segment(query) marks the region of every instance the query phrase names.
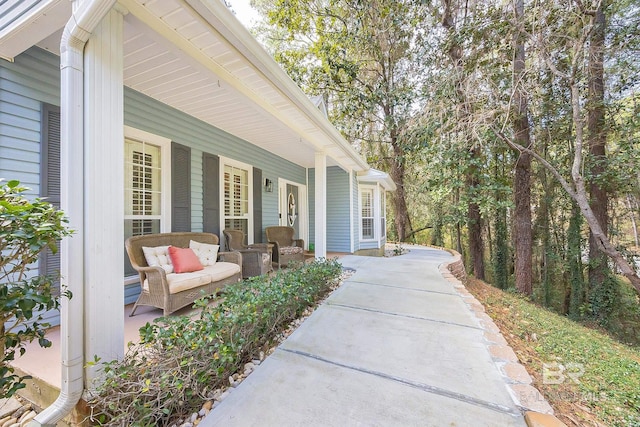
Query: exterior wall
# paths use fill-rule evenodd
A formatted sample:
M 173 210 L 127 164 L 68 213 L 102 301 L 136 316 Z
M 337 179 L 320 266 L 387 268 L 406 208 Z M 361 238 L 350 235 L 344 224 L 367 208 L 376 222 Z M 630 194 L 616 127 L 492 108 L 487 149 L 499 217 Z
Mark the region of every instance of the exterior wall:
M 349 173 L 337 166 L 327 167 L 327 251 L 351 253 L 350 195 L 349 182 Z M 309 228 L 310 243 L 314 243 L 315 229 L 315 202 L 314 198 L 315 186 L 315 169 L 311 168 L 308 172 L 309 179 L 308 184 L 309 220 L 310 221 Z
M 352 237 L 354 244 L 354 254 L 360 249 L 360 209 L 359 190 L 357 178 L 357 174 L 353 172 L 351 186 L 352 184 L 352 208 L 353 206 L 352 215 L 352 222 L 353 224 Z
M 192 231 L 202 231 L 203 204 L 202 195 L 202 153 L 207 152 L 247 163 L 262 170 L 263 180 L 267 178 L 275 180 L 282 178 L 305 185 L 305 168 L 291 163 L 245 141 L 132 90 L 125 88 L 124 106 L 125 110 L 125 124 L 166 138 L 191 148 L 191 177 Z M 266 193 L 262 187 L 253 191 L 262 191 L 263 213 L 263 226 L 278 225 L 278 192 Z
M 307 186 L 308 209 L 309 215 L 309 244 L 315 244 L 315 168 L 311 168 L 307 170 L 308 181 Z
M 59 105 L 60 84 L 59 71 L 59 59 L 40 50 L 34 50 L 20 56 L 13 64 L 0 59 L 0 178 L 7 180 L 16 179 L 31 189 L 29 195 L 36 196 L 40 195 L 40 151 L 42 103 Z M 43 321 L 55 325 L 59 323 L 59 312 L 51 311 L 43 315 Z
M 349 173 L 336 166 L 327 168 L 327 250 L 334 252 L 351 252 L 351 245 L 350 236 L 351 232 L 350 215 L 350 208 Z
M 14 63 L 0 60 L 0 177 L 6 179 L 17 179 L 30 188 L 33 195 L 40 194 L 40 166 L 41 116 L 42 102 L 60 106 L 59 58 L 38 49 L 32 49 L 17 58 Z
M 25 185 L 31 188 L 34 195 L 39 194 L 40 170 L 40 124 L 41 102 L 60 106 L 60 78 L 58 57 L 38 48 L 33 48 L 16 58 L 14 63 L 0 61 L 0 177 L 20 180 Z M 124 89 L 125 124 L 167 138 L 191 148 L 192 158 L 191 174 L 192 226 L 193 231 L 201 231 L 203 210 L 202 195 L 202 151 L 208 152 L 248 163 L 263 170 L 263 178 L 269 178 L 275 181 L 278 177 L 302 184 L 306 183 L 305 168 L 291 163 L 247 142 L 132 90 Z M 266 193 L 262 187 L 253 191 L 262 191 L 263 203 L 263 227 L 278 224 L 278 192 Z

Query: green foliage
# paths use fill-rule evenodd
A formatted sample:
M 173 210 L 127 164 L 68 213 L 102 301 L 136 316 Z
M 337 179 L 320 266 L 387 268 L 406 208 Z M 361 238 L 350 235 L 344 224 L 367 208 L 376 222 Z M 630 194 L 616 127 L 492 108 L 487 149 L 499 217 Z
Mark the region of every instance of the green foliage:
M 0 186 L 0 276 L 0 353 L 2 357 L 0 364 L 0 398 L 9 397 L 25 386 L 23 381 L 28 378 L 16 375 L 9 363 L 25 353 L 25 344 L 36 339 L 41 347 L 48 347 L 52 344 L 45 337 L 45 330 L 50 325 L 41 322 L 43 312 L 59 308 L 59 299 L 53 285 L 55 277 L 34 276 L 30 272 L 34 267 L 41 252 L 47 248 L 57 251 L 56 242 L 71 233 L 66 226 L 67 220 L 62 212 L 56 209 L 50 204 L 39 199 L 28 200 L 23 194 L 27 189 L 14 180 Z
M 534 385 L 542 391 L 553 406 L 556 400 L 566 405 L 566 399 L 588 408 L 602 425 L 625 427 L 640 424 L 640 374 L 640 350 L 636 347 L 629 347 L 619 343 L 603 333 L 590 329 L 529 302 L 524 297 L 495 291 L 488 296 L 478 296 L 490 315 L 500 326 L 506 338 L 522 352 L 526 346 L 527 367 L 536 379 Z M 545 383 L 543 377 L 543 363 L 561 363 L 565 365 L 572 364 L 579 366 L 583 371 L 578 384 L 567 377 L 561 385 Z M 518 339 L 515 345 L 510 339 Z
M 198 318 L 174 316 L 160 318 L 140 329 L 141 343 L 130 346 L 123 360 L 105 363 L 102 368 L 104 382 L 97 388 L 97 394 L 90 403 L 96 413 L 92 419 L 102 425 L 124 425 L 147 426 L 167 425 L 198 410 L 203 400 L 215 389 L 228 384 L 228 377 L 241 369 L 244 363 L 256 358 L 261 350 L 266 350 L 277 335 L 293 320 L 299 317 L 306 308 L 313 305 L 330 290 L 342 271 L 339 263 L 333 259 L 304 264 L 296 268 L 278 272 L 271 277 L 264 276 L 256 277 L 226 287 L 221 302 L 212 305 L 205 298 L 195 303 L 201 310 Z

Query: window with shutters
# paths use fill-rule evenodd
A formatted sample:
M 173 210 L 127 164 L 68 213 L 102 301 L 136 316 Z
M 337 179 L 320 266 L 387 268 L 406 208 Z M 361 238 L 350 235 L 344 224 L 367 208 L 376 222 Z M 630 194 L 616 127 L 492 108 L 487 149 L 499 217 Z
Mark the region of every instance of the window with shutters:
M 231 229 L 242 230 L 252 244 L 253 236 L 253 219 L 251 214 L 253 207 L 253 185 L 252 168 L 250 165 L 228 159 L 221 158 L 222 206 L 223 206 L 221 222 L 225 229 Z
M 125 127 L 125 175 L 124 184 L 125 206 L 124 219 L 125 239 L 132 236 L 157 233 L 170 231 L 170 175 L 171 171 L 170 164 L 170 143 L 168 139 L 134 129 Z M 132 275 L 136 273 L 126 259 L 125 266 L 125 275 Z

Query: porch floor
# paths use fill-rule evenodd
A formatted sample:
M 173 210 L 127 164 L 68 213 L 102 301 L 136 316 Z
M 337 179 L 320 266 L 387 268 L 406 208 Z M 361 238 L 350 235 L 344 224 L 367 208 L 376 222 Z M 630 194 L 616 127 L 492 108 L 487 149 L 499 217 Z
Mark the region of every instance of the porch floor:
M 47 337 L 52 343 L 51 348 L 41 348 L 37 342 L 26 344 L 26 353 L 11 364 L 23 375 L 31 375 L 41 383 L 44 383 L 59 390 L 61 382 L 61 362 L 60 327 L 53 327 L 47 331 Z M 134 317 L 129 316 L 134 304 L 125 305 L 124 318 L 124 338 L 123 347 L 126 351 L 128 342 L 135 342 L 139 340 L 139 329 L 146 324 L 162 316 L 162 309 L 146 306 L 139 306 Z M 197 312 L 189 306 L 172 313 L 172 315 L 187 315 Z M 345 253 L 327 253 L 327 258 L 341 258 Z M 313 259 L 313 254 L 308 252 L 304 254 L 306 261 Z M 33 402 L 35 404 L 40 407 L 40 402 Z

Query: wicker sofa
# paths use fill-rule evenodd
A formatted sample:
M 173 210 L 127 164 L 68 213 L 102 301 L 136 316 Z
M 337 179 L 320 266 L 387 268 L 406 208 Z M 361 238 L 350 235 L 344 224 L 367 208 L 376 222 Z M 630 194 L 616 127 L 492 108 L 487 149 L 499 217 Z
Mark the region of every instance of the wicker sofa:
M 140 277 L 141 293 L 133 307 L 130 317 L 134 315 L 138 306 L 143 305 L 161 308 L 165 316 L 192 303 L 201 297 L 215 294 L 219 289 L 228 284 L 240 281 L 242 272 L 242 255 L 237 252 L 219 252 L 213 265 L 208 265 L 199 271 L 183 273 L 175 273 L 161 266 L 149 266 L 144 252 L 152 249 L 170 246 L 181 248 L 189 248 L 191 241 L 207 246 L 219 244 L 218 236 L 210 233 L 186 232 L 173 232 L 130 237 L 126 240 L 125 245 L 129 258 L 134 269 L 138 271 Z

